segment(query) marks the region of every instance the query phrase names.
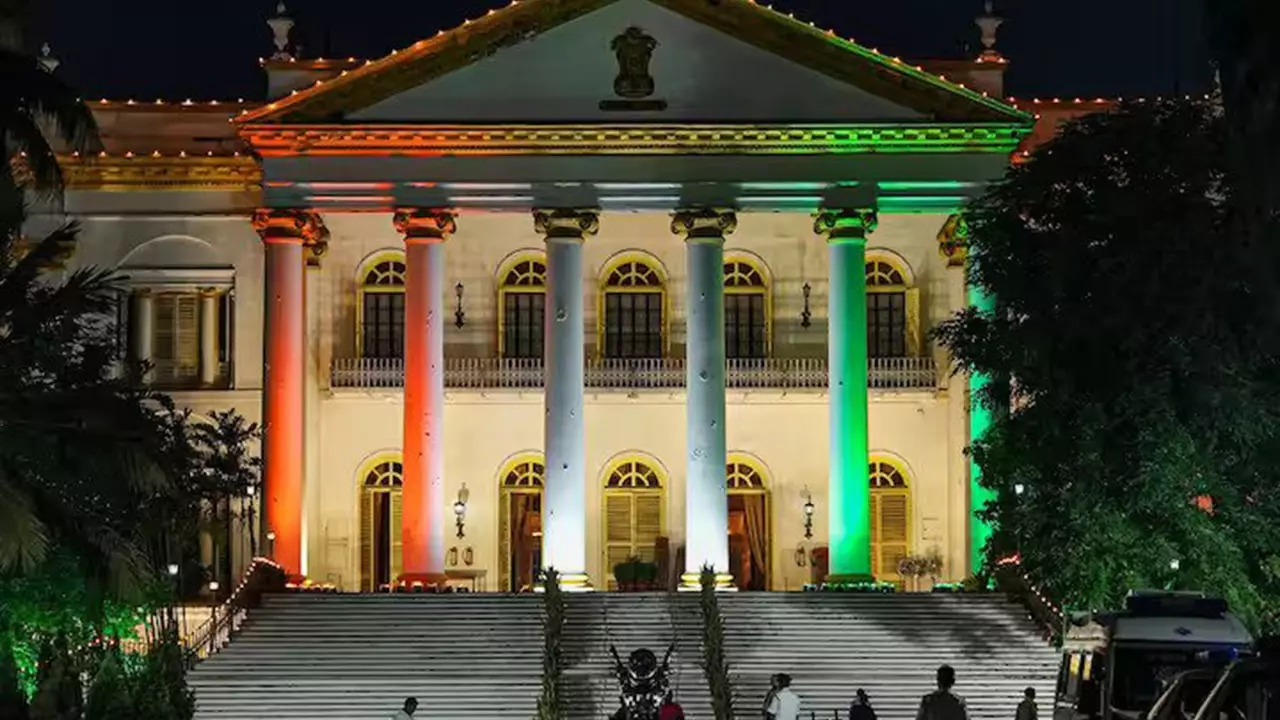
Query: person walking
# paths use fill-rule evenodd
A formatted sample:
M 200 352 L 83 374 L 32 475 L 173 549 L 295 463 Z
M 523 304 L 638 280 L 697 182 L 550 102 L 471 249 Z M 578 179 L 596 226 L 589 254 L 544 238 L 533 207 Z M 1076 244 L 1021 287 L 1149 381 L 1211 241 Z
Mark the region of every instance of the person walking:
M 1018 706 L 1016 711 L 1015 720 L 1038 720 L 1038 708 L 1035 700 L 1036 692 L 1033 687 L 1027 687 L 1024 692 L 1024 698 Z
M 801 705 L 801 699 L 791 687 L 792 679 L 788 674 L 777 674 L 776 679 L 776 691 L 766 709 L 766 717 L 770 716 L 775 720 L 799 720 Z
M 411 720 L 418 707 L 418 700 L 414 697 L 407 697 L 404 702 L 401 710 L 397 711 L 391 720 Z
M 860 688 L 856 691 L 855 697 L 851 703 L 849 710 L 849 720 L 877 720 L 876 714 L 869 701 L 869 698 L 864 689 Z
M 916 720 L 967 720 L 967 712 L 963 699 L 952 693 L 952 688 L 955 684 L 956 678 L 954 669 L 948 665 L 944 665 L 938 668 L 936 675 L 937 689 L 923 697 L 918 711 Z

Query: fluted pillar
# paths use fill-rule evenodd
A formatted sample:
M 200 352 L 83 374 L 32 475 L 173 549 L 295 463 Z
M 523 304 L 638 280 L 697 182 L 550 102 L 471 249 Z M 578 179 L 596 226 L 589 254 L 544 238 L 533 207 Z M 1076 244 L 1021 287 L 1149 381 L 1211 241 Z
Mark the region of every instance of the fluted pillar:
M 219 305 L 223 295 L 216 289 L 207 288 L 201 290 L 199 311 L 200 331 L 199 339 L 200 347 L 200 381 L 202 386 L 207 387 L 215 385 L 219 378 L 219 358 L 218 353 L 220 328 L 219 323 Z
M 726 483 L 727 448 L 725 423 L 726 371 L 724 288 L 724 237 L 736 229 L 736 214 L 727 210 L 702 209 L 675 213 L 672 222 L 672 232 L 685 236 L 688 279 L 686 285 L 687 338 L 686 461 L 686 565 L 681 585 L 686 589 L 698 589 L 702 567 L 709 566 L 716 570 L 718 587 L 732 587 L 732 577 L 729 573 L 728 506 Z
M 871 579 L 871 525 L 869 475 L 867 310 L 865 283 L 866 240 L 877 224 L 876 211 L 868 209 L 822 211 L 815 224 L 815 232 L 827 236 L 829 253 L 828 327 L 829 363 L 829 571 L 828 582 L 857 582 Z
M 405 354 L 402 545 L 403 549 L 403 573 L 399 581 L 405 585 L 435 586 L 445 583 L 445 513 L 443 423 L 444 401 L 444 241 L 457 230 L 454 212 L 440 209 L 412 209 L 397 211 L 394 220 L 397 230 L 404 235 L 406 247 L 405 310 Z
M 545 454 L 543 548 L 543 566 L 558 570 L 565 589 L 588 589 L 590 585 L 586 569 L 587 485 L 585 445 L 584 396 L 585 343 L 583 242 L 598 231 L 599 217 L 594 210 L 542 210 L 534 213 L 536 230 L 545 236 L 547 247 L 547 297 L 545 305 L 545 403 L 544 440 Z
M 130 311 L 132 318 L 130 343 L 132 351 L 132 357 L 138 362 L 149 365 L 152 361 L 154 350 L 153 346 L 154 330 L 154 297 L 150 290 L 145 288 L 139 288 L 132 293 Z M 154 375 L 153 371 L 149 369 L 144 374 L 142 380 L 149 383 Z
M 275 540 L 271 547 L 274 560 L 296 579 L 302 572 L 301 556 L 304 476 L 304 363 L 305 341 L 304 296 L 304 246 L 322 246 L 326 235 L 324 227 L 318 215 L 307 211 L 263 209 L 255 214 L 254 225 L 262 238 L 266 251 L 264 423 L 264 534 L 274 532 Z

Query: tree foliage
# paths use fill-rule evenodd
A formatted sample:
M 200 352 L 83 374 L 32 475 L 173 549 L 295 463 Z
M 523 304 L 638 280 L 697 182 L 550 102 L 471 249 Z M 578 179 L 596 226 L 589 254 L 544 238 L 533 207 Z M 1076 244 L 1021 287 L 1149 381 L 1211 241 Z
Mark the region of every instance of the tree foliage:
M 1130 588 L 1183 585 L 1223 594 L 1250 620 L 1271 623 L 1280 557 L 1280 489 L 1273 469 L 1280 426 L 1280 376 L 1271 340 L 1280 330 L 1275 292 L 1248 282 L 1243 266 L 1278 262 L 1275 248 L 1261 248 L 1229 228 L 1231 188 L 1226 179 L 1225 129 L 1219 109 L 1209 101 L 1128 104 L 1111 113 L 1089 116 L 1070 125 L 967 210 L 971 282 L 997 298 L 997 312 L 966 311 L 939 327 L 937 335 L 965 370 L 1001 379 L 976 400 L 997 411 L 992 428 L 971 447 L 985 486 L 998 492 L 985 514 L 997 529 L 988 547 L 989 562 L 1018 552 L 1024 565 L 1061 603 L 1078 608 L 1115 607 Z

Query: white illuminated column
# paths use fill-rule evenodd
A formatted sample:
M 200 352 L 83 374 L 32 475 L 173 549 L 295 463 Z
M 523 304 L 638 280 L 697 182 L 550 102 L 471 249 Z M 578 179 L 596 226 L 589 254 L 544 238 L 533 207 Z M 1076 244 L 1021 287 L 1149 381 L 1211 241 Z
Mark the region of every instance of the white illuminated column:
M 686 299 L 687 319 L 687 397 L 686 564 L 681 586 L 686 589 L 700 588 L 702 568 L 709 566 L 716 570 L 718 587 L 730 588 L 728 533 L 728 506 L 726 482 L 727 449 L 725 420 L 726 374 L 724 287 L 724 237 L 736 230 L 736 215 L 730 211 L 706 209 L 675 213 L 672 223 L 672 232 L 685 236 L 688 278 Z
M 547 296 L 545 306 L 545 416 L 544 433 L 545 451 L 543 553 L 543 567 L 557 570 L 564 589 L 588 589 L 590 585 L 586 570 L 587 497 L 584 416 L 585 328 L 582 279 L 584 239 L 598 232 L 599 218 L 595 211 L 547 210 L 535 212 L 535 227 L 547 240 Z

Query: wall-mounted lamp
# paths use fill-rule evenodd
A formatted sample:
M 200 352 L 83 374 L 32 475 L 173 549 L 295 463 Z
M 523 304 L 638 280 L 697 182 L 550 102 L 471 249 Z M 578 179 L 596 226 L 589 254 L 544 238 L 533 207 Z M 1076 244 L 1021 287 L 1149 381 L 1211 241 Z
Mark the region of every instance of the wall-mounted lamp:
M 815 508 L 810 491 L 805 487 L 804 494 L 806 501 L 803 507 L 804 517 L 805 539 L 812 539 L 813 535 L 812 529 L 813 525 L 813 517 Z
M 455 287 L 456 302 L 455 321 L 456 327 L 460 329 L 464 327 L 465 323 L 465 313 L 463 307 L 464 286 L 460 281 Z
M 208 588 L 210 592 L 215 593 L 219 590 L 221 584 L 217 581 L 210 581 L 208 584 Z
M 1017 496 L 1021 496 L 1025 491 L 1025 486 L 1021 483 L 1017 483 L 1014 487 L 1014 491 Z
M 171 576 L 177 576 L 179 571 L 179 565 L 176 563 L 169 563 L 167 567 L 168 574 Z
M 465 538 L 465 517 L 469 496 L 469 492 L 464 482 L 458 492 L 457 499 L 453 507 L 456 518 L 457 538 Z
M 804 302 L 803 309 L 801 315 L 801 327 L 808 328 L 811 326 L 811 318 L 812 314 L 810 309 L 811 285 L 806 282 L 802 287 Z
M 251 484 L 246 487 L 246 495 L 251 498 L 256 495 L 257 488 L 255 484 Z

